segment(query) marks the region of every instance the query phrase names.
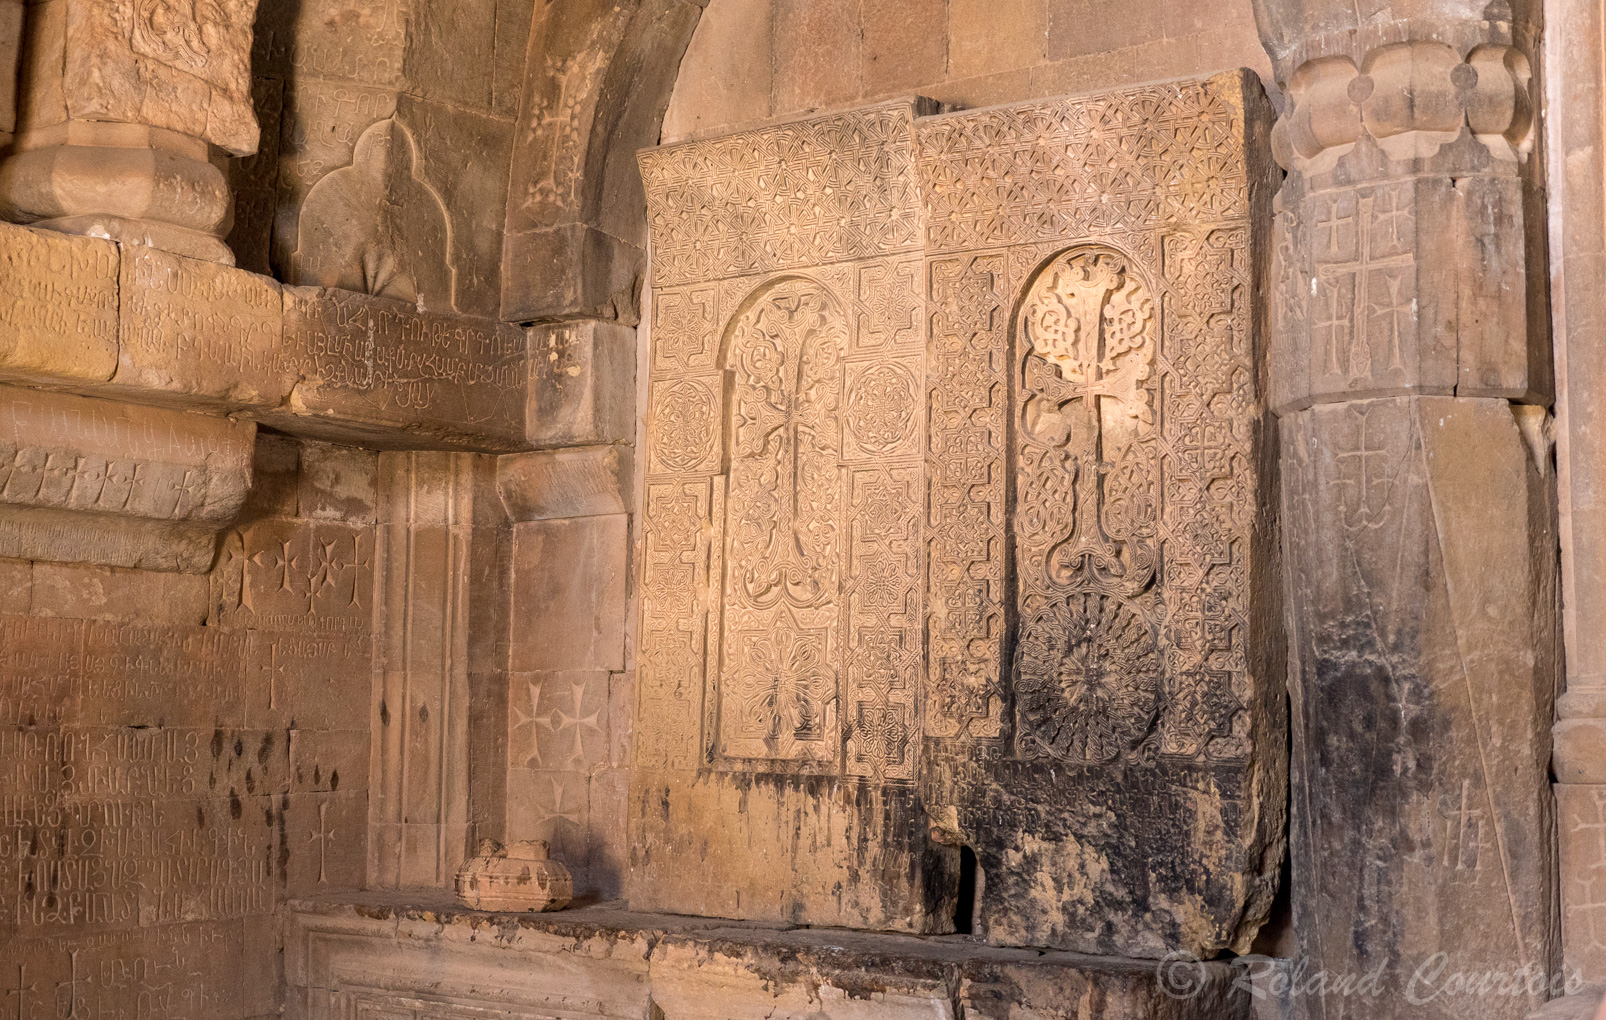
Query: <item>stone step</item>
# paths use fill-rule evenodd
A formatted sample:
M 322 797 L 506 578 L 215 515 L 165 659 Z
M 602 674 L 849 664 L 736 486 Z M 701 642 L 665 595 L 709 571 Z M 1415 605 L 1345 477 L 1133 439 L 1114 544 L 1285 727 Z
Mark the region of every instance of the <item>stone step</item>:
M 463 909 L 438 890 L 415 890 L 293 902 L 287 905 L 286 945 L 287 1016 L 317 1019 L 418 1008 L 423 1003 L 580 1017 L 662 1017 L 683 1020 L 757 1016 L 817 1020 L 1003 1020 L 1020 1016 L 1176 1020 L 1252 1020 L 1255 998 L 1242 974 L 1224 961 L 1204 963 L 1185 956 L 1163 961 L 1089 956 L 1068 952 L 988 947 L 966 936 L 925 937 L 630 912 L 619 904 L 594 904 L 552 913 L 500 914 Z

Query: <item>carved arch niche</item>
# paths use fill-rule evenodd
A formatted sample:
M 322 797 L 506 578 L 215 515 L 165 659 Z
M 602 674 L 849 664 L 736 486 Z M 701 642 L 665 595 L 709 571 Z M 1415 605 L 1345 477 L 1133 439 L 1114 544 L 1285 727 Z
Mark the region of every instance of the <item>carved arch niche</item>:
M 1012 385 L 1017 396 L 1011 473 L 1016 511 L 1013 519 L 1015 603 L 1019 621 L 1012 676 L 1016 755 L 1086 764 L 1105 763 L 1140 749 L 1154 730 L 1162 693 L 1165 602 L 1156 584 L 1157 436 L 1154 411 L 1159 321 L 1153 292 L 1137 259 L 1109 245 L 1088 244 L 1056 254 L 1040 268 L 1027 288 L 1017 318 Z
M 761 285 L 739 308 L 725 331 L 722 347 L 728 397 L 725 413 L 727 459 L 723 558 L 725 569 L 720 659 L 710 753 L 717 759 L 745 759 L 760 769 L 837 771 L 840 742 L 841 485 L 840 444 L 843 358 L 848 342 L 848 318 L 840 300 L 824 284 L 805 276 L 784 276 Z

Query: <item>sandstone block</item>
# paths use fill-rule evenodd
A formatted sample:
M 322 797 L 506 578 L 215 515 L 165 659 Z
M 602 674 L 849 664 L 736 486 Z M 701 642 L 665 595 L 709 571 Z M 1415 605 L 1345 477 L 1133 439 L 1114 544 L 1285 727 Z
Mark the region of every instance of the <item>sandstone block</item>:
M 510 674 L 507 700 L 510 710 L 507 735 L 510 765 L 529 769 L 585 772 L 607 762 L 610 730 L 608 711 L 610 673 L 603 671 L 577 670 L 573 671 Z
M 502 263 L 502 293 L 501 318 L 505 321 L 527 321 L 578 318 L 618 319 L 628 322 L 634 315 L 639 281 L 645 267 L 645 254 L 637 246 L 585 224 L 569 224 L 508 233 Z
M 13 557 L 204 573 L 212 564 L 216 533 L 238 513 L 250 484 L 249 465 L 256 427 L 252 424 L 73 396 L 0 387 L 0 552 Z
M 118 251 L 114 244 L 98 239 L 74 237 L 0 223 L 0 374 L 21 379 L 52 377 L 100 382 L 111 377 L 118 355 Z
M 529 331 L 529 373 L 526 435 L 531 446 L 572 446 L 585 444 L 630 442 L 634 440 L 636 383 L 636 330 L 615 323 L 589 320 L 579 322 L 532 326 Z
M 487 449 L 511 449 L 523 444 L 525 345 L 523 330 L 496 322 L 421 313 L 385 300 L 306 288 L 285 288 L 285 343 L 300 360 L 302 379 L 290 395 L 288 409 L 262 416 L 268 424 L 288 419 L 288 427 L 308 433 L 386 444 L 405 444 L 409 435 L 424 444 Z
M 301 444 L 298 504 L 300 516 L 311 519 L 340 521 L 359 525 L 372 524 L 377 521 L 377 454 L 368 450 L 309 441 Z
M 24 1017 L 45 1014 L 60 1007 L 91 1015 L 119 1010 L 129 1001 L 142 1002 L 176 1020 L 202 1020 L 219 1016 L 242 1017 L 242 994 L 238 979 L 243 962 L 241 923 L 201 921 L 148 926 L 110 937 L 93 933 L 12 941 L 5 976 L 18 994 L 14 997 Z M 100 980 L 103 975 L 124 975 L 114 980 Z
M 317 794 L 291 794 L 265 802 L 274 810 L 282 861 L 287 861 L 283 878 L 289 896 L 311 896 L 360 888 L 365 885 L 368 849 L 367 796 L 363 791 L 351 793 Z
M 1525 187 L 1515 176 L 1415 177 L 1354 187 L 1306 184 L 1296 177 L 1279 197 L 1279 237 L 1276 258 L 1278 328 L 1272 350 L 1273 406 L 1282 414 L 1316 401 L 1409 393 L 1542 399 L 1551 389 L 1549 364 L 1531 352 L 1528 341 L 1529 289 L 1521 260 L 1502 255 L 1493 237 L 1523 235 Z
M 585 669 L 606 671 L 623 669 L 626 568 L 628 549 L 627 517 L 621 515 L 520 523 L 514 526 L 514 559 L 513 618 L 516 622 L 511 651 L 512 669 L 517 672 Z
M 201 625 L 207 620 L 209 587 L 206 575 L 171 573 L 40 561 L 34 565 L 31 612 L 37 616 L 124 621 L 134 623 Z
M 633 476 L 633 448 L 619 444 L 504 456 L 497 459 L 497 490 L 509 519 L 514 522 L 627 513 L 632 504 Z
M 122 249 L 120 281 L 120 346 L 114 391 L 156 395 L 173 402 L 226 409 L 266 410 L 279 406 L 297 380 L 299 366 L 283 345 L 283 304 L 280 286 L 270 279 L 256 274 L 147 247 L 130 245 Z

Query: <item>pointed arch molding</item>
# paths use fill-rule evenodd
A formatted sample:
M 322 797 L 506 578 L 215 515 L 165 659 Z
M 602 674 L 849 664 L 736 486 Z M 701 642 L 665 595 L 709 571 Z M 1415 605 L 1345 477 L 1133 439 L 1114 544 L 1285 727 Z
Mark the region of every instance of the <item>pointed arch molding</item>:
M 640 281 L 645 268 L 645 200 L 635 162 L 636 151 L 655 144 L 683 55 L 703 9 L 703 2 L 674 0 L 567 0 L 539 6 L 532 27 L 509 185 L 503 260 L 502 317 L 505 321 L 547 321 L 588 318 L 635 320 Z

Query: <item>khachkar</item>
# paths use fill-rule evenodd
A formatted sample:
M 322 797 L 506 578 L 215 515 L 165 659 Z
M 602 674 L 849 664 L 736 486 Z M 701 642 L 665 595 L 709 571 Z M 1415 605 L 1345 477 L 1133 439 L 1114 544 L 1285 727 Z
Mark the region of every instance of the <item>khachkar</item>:
M 650 152 L 643 157 L 654 249 L 643 592 L 632 818 L 633 907 L 921 931 L 952 930 L 965 845 L 986 874 L 980 921 L 992 941 L 1140 955 L 1244 949 L 1268 911 L 1278 867 L 1285 785 L 1271 499 L 1257 350 L 1255 202 L 1269 203 L 1263 99 L 1238 74 L 1099 97 L 923 119 L 903 103 Z
M 1287 95 L 1273 147 L 1289 174 L 1277 198 L 1272 383 L 1282 438 L 1294 749 L 1292 857 L 1295 924 L 1309 972 L 1382 974 L 1384 995 L 1363 1007 L 1310 997 L 1301 1006 L 1310 1017 L 1518 1018 L 1543 999 L 1557 960 L 1552 818 L 1547 787 L 1548 739 L 1555 674 L 1556 561 L 1547 412 L 1550 382 L 1533 140 L 1530 21 L 1511 4 L 1464 0 L 1396 4 L 1364 22 L 1349 0 L 1258 0 L 1261 31 Z M 1503 977 L 1506 994 L 1479 996 L 1469 974 Z
M 1082 99 L 944 115 L 918 125 L 929 287 L 928 557 L 923 792 L 938 840 L 974 848 L 984 880 L 978 918 L 990 941 L 1144 957 L 1182 948 L 1208 958 L 1227 948 L 1244 952 L 1269 913 L 1281 860 L 1286 774 L 1273 505 L 1262 379 L 1262 319 L 1256 297 L 1266 254 L 1253 225 L 1270 200 L 1269 110 L 1254 78 L 1233 74 Z
M 940 932 L 950 922 L 958 856 L 927 839 L 924 811 L 914 787 L 920 735 L 924 353 L 921 234 L 913 141 L 914 105 L 900 103 L 643 154 L 654 248 L 643 571 L 635 761 L 631 790 L 633 907 L 722 916 L 790 918 L 857 927 Z
M 247 156 L 257 151 L 258 131 L 251 100 L 250 53 L 257 0 L 54 0 L 27 6 L 19 114 L 12 154 L 0 167 L 0 213 L 14 221 L 149 246 L 232 265 L 234 258 L 222 240 L 232 220 L 232 196 L 221 163 L 226 155 Z

